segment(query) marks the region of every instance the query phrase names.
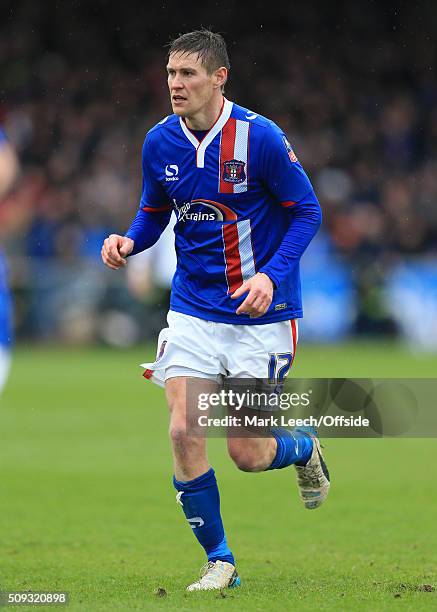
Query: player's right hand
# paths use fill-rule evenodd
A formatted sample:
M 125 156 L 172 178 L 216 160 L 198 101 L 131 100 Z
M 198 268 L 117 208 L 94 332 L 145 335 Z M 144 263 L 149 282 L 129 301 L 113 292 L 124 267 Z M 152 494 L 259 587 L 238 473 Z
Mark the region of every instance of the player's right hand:
M 116 270 L 122 267 L 126 266 L 127 262 L 126 258 L 132 251 L 134 247 L 134 241 L 128 237 L 112 234 L 104 241 L 101 251 L 102 261 L 111 269 Z

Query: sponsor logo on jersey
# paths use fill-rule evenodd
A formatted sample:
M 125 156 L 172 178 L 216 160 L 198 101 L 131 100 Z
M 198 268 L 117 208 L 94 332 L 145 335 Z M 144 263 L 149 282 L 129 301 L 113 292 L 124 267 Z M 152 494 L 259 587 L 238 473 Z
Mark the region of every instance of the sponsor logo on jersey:
M 201 200 L 201 199 L 186 203 L 178 204 L 174 198 L 173 200 L 174 206 L 176 213 L 178 222 L 195 221 L 233 221 L 237 220 L 236 214 L 228 207 L 222 204 L 216 202 Z
M 291 145 L 285 136 L 283 136 L 283 141 L 289 157 L 290 161 L 294 163 L 298 161 L 298 160 L 291 146 Z
M 283 310 L 287 308 L 287 303 L 280 303 L 282 304 L 277 304 L 274 308 L 275 311 L 278 311 Z
M 205 211 L 198 208 L 198 205 L 203 203 L 197 202 L 194 204 L 190 202 L 179 205 L 174 201 L 174 205 L 176 210 L 177 218 L 177 222 L 196 221 L 213 221 L 217 220 L 217 215 L 216 211 L 212 212 Z M 192 208 L 194 205 L 194 209 Z
M 169 164 L 165 166 L 165 173 L 166 179 L 165 177 L 166 182 L 177 181 L 179 180 L 179 169 L 177 165 L 175 164 Z
M 245 166 L 245 162 L 234 159 L 223 162 L 222 180 L 227 183 L 238 184 L 243 183 L 246 179 Z

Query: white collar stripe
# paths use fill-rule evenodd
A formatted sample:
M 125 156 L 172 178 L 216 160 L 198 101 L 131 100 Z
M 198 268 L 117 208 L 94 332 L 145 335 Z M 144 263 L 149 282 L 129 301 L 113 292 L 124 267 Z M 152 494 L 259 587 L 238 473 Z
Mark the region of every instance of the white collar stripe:
M 180 124 L 183 131 L 188 140 L 191 142 L 196 149 L 197 150 L 199 143 L 198 139 L 195 136 L 189 129 L 186 125 L 182 118 L 180 116 Z
M 200 143 L 191 131 L 187 127 L 187 126 L 180 116 L 180 124 L 183 132 L 189 141 L 192 143 L 196 150 L 196 164 L 198 168 L 204 168 L 204 160 L 206 149 L 211 143 L 227 122 L 230 117 L 233 107 L 233 103 L 225 99 L 221 114 L 216 122 L 208 132 Z

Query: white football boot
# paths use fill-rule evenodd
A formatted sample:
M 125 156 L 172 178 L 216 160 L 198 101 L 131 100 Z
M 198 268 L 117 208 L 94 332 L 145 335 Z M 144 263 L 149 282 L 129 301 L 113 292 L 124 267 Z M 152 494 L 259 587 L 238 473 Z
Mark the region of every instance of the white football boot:
M 313 442 L 313 447 L 311 456 L 306 465 L 302 466 L 295 465 L 300 498 L 307 509 L 314 509 L 319 507 L 326 499 L 328 495 L 330 486 L 330 479 L 329 472 L 323 457 L 320 444 L 318 437 L 308 430 L 303 432 L 310 436 Z
M 236 571 L 235 566 L 230 563 L 219 560 L 213 562 L 208 562 L 202 569 L 200 579 L 187 587 L 187 591 L 193 591 L 212 590 L 237 587 L 242 583 Z

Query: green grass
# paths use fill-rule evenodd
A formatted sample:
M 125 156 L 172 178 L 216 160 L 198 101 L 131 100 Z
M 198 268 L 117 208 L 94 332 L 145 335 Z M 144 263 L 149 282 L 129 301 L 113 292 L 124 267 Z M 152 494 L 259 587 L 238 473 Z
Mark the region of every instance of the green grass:
M 292 470 L 253 474 L 237 472 L 226 455 L 224 440 L 210 440 L 210 458 L 219 478 L 225 524 L 243 582 L 241 589 L 224 593 L 186 594 L 184 590 L 205 560 L 176 502 L 171 482 L 172 472 L 167 434 L 167 416 L 162 390 L 143 380 L 137 364 L 153 351 L 65 350 L 21 347 L 16 353 L 12 375 L 0 404 L 0 590 L 67 590 L 71 596 L 70 610 L 318 610 L 429 610 L 437 608 L 437 592 L 421 592 L 421 584 L 437 585 L 437 505 L 436 480 L 437 451 L 435 439 L 327 440 L 326 456 L 334 479 L 329 502 L 317 512 L 307 512 L 299 504 Z M 437 356 L 418 357 L 395 345 L 354 344 L 335 347 L 301 347 L 294 371 L 296 376 L 368 376 L 425 377 L 437 374 Z M 159 598 L 153 593 L 160 586 L 168 595 Z

